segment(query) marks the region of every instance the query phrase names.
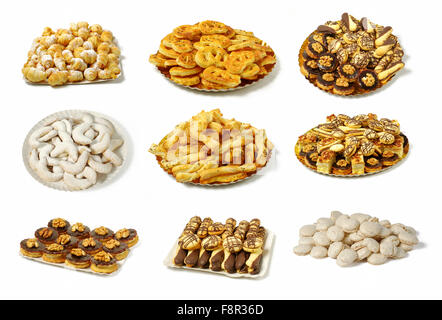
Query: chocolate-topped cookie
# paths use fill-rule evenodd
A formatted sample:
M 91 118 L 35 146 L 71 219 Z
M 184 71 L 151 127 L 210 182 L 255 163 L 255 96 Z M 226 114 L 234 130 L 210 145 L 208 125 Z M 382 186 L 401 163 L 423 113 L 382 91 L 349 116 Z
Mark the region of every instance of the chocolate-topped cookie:
M 90 237 L 90 229 L 82 223 L 77 222 L 69 227 L 66 233 L 77 238 L 78 239 L 84 239 Z
M 91 269 L 96 272 L 103 273 L 111 273 L 117 270 L 118 269 L 117 260 L 110 254 L 104 251 L 100 251 L 93 256 L 91 260 Z
M 74 267 L 74 268 L 83 269 L 90 267 L 91 263 L 91 256 L 88 254 L 83 250 L 79 248 L 74 248 L 67 254 L 65 262 L 67 266 L 68 265 Z
M 242 250 L 243 246 L 243 244 L 241 240 L 233 236 L 229 236 L 231 237 L 227 237 L 223 242 L 223 245 L 224 249 L 231 253 L 237 253 Z
M 36 230 L 34 235 L 39 241 L 46 245 L 49 244 L 54 243 L 58 237 L 58 232 L 54 229 L 50 227 L 43 227 Z
M 63 246 L 63 245 L 55 243 L 54 243 L 47 245 L 45 249 L 43 251 L 43 255 L 42 257 L 44 261 L 55 263 L 62 263 L 64 262 L 66 257 L 67 251 Z
M 101 242 L 97 241 L 93 238 L 87 238 L 80 241 L 79 240 L 78 247 L 83 250 L 87 253 L 92 255 L 98 252 L 102 249 L 102 246 Z
M 54 229 L 60 234 L 66 233 L 70 225 L 69 222 L 64 219 L 60 218 L 54 218 L 48 222 L 48 227 L 50 227 Z
M 25 239 L 20 242 L 20 252 L 25 256 L 33 258 L 38 258 L 42 256 L 44 248 L 45 248 L 44 244 L 43 244 L 35 238 L 30 238 L 32 239 Z
M 96 228 L 91 232 L 91 236 L 95 239 L 101 242 L 105 242 L 108 240 L 109 240 L 114 237 L 114 232 L 110 229 L 107 228 L 103 226 Z
M 102 247 L 105 252 L 110 253 L 113 257 L 119 261 L 122 260 L 127 257 L 128 253 L 129 253 L 128 246 L 127 244 L 114 239 L 111 239 L 103 243 L 103 247 Z
M 56 243 L 63 245 L 65 249 L 69 250 L 73 248 L 76 248 L 78 244 L 78 239 L 74 237 L 67 234 L 62 234 L 60 235 L 59 235 L 56 241 Z

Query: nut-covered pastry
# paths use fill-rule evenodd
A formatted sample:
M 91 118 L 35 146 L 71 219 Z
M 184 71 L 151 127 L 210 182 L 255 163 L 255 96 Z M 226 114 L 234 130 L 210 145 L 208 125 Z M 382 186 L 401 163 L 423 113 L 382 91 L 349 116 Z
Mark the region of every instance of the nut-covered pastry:
M 22 70 L 23 75 L 26 80 L 35 83 L 44 83 L 53 86 L 58 86 L 71 83 L 100 80 L 115 79 L 120 75 L 120 50 L 115 41 L 111 31 L 105 30 L 98 24 L 90 25 L 86 22 L 80 22 L 76 23 L 71 23 L 69 29 L 59 29 L 55 31 L 48 27 L 44 29 L 42 35 L 34 40 L 30 50 L 28 52 L 28 58 Z
M 68 228 L 67 233 L 69 235 L 75 237 L 78 239 L 84 239 L 90 237 L 90 230 L 88 226 L 83 225 L 83 223 L 78 222 L 73 224 Z
M 167 172 L 173 175 L 178 182 L 189 182 L 201 184 L 224 184 L 242 180 L 254 174 L 261 168 L 265 166 L 270 158 L 273 145 L 267 138 L 265 130 L 257 129 L 249 124 L 243 123 L 233 119 L 229 120 L 224 117 L 218 108 L 208 112 L 202 111 L 191 119 L 176 126 L 174 130 L 164 137 L 158 145 L 154 143 L 148 151 L 155 155 L 160 166 Z
M 58 233 L 55 229 L 48 227 L 44 227 L 36 230 L 34 235 L 40 242 L 46 245 L 49 244 L 54 243 L 58 237 Z
M 69 250 L 73 248 L 76 248 L 78 244 L 78 239 L 74 237 L 67 234 L 63 234 L 59 235 L 56 241 L 57 244 L 59 244 L 63 245 L 65 249 Z
M 59 234 L 63 234 L 66 233 L 70 225 L 69 222 L 64 219 L 60 218 L 56 218 L 51 220 L 48 222 L 48 227 L 50 227 L 56 230 Z
M 114 232 L 111 230 L 103 226 L 96 228 L 91 232 L 91 237 L 103 243 L 113 238 L 114 236 Z
M 79 248 L 83 250 L 87 253 L 91 255 L 92 255 L 102 250 L 102 246 L 101 242 L 97 241 L 93 238 L 87 238 L 82 240 L 81 240 L 78 245 Z
M 339 21 L 329 21 L 319 27 L 306 39 L 301 47 L 299 55 L 299 63 L 301 72 L 309 81 L 322 90 L 338 95 L 345 96 L 371 92 L 383 86 L 400 70 L 405 66 L 402 60 L 404 53 L 397 37 L 392 34 L 392 28 L 375 24 L 365 17 L 359 20 L 345 12 Z
M 129 252 L 128 246 L 126 243 L 113 239 L 111 239 L 103 243 L 103 245 L 102 249 L 106 252 L 111 254 L 115 259 L 119 261 L 125 259 L 127 256 Z
M 42 257 L 44 261 L 55 263 L 63 263 L 65 260 L 67 252 L 63 245 L 55 243 L 54 243 L 47 245 L 45 249 L 44 248 Z
M 125 243 L 129 248 L 134 246 L 137 242 L 138 244 L 139 238 L 137 232 L 135 229 L 128 229 L 125 228 L 118 230 L 115 234 L 114 238 L 119 241 Z
M 320 173 L 344 176 L 354 176 L 377 172 L 396 163 L 405 157 L 408 152 L 408 139 L 401 131 L 398 121 L 384 118 L 380 119 L 374 114 L 361 114 L 352 118 L 345 115 L 337 115 L 332 114 L 326 118 L 326 122 L 321 124 L 299 137 L 295 149 L 296 156 L 306 166 Z
M 25 239 L 20 242 L 20 252 L 25 256 L 33 258 L 37 258 L 42 257 L 45 246 L 39 241 L 35 238 L 30 238 L 32 239 Z
M 91 256 L 88 254 L 83 250 L 79 248 L 74 248 L 67 254 L 66 259 L 65 261 L 66 265 L 79 269 L 85 269 L 90 267 L 91 265 Z
M 192 25 L 185 25 L 175 28 L 172 33 L 163 38 L 157 53 L 150 56 L 149 62 L 155 65 L 167 78 L 180 85 L 212 91 L 225 90 L 244 86 L 262 79 L 271 72 L 276 62 L 275 54 L 269 46 L 252 33 L 232 28 L 220 22 L 212 21 L 203 21 Z
M 90 266 L 93 271 L 100 273 L 110 273 L 114 272 L 118 269 L 117 260 L 110 254 L 104 251 L 100 251 L 93 256 L 91 260 L 91 266 Z

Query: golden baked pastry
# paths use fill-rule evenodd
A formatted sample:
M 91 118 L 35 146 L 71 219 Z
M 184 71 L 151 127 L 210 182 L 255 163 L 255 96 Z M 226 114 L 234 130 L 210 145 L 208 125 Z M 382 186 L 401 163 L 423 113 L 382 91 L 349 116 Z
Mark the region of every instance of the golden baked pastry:
M 256 274 L 260 272 L 263 250 L 263 246 L 265 242 L 266 232 L 265 228 L 261 226 L 259 219 L 253 219 L 249 222 L 244 220 L 239 223 L 236 228 L 236 220 L 232 218 L 228 218 L 224 224 L 217 222 L 213 222 L 212 218 L 206 218 L 201 222 L 201 217 L 192 217 L 186 226 L 178 240 L 178 245 L 172 259 L 172 263 L 177 266 L 184 266 L 192 268 L 210 269 L 213 271 L 221 271 L 229 273 L 245 273 Z M 207 228 L 209 232 L 200 232 L 200 228 L 210 223 L 211 223 Z M 189 228 L 189 226 L 195 226 L 199 224 L 199 228 Z
M 71 23 L 69 29 L 59 29 L 55 31 L 48 27 L 45 28 L 41 36 L 35 39 L 28 53 L 28 58 L 22 70 L 25 79 L 34 83 L 44 83 L 55 86 L 78 82 L 101 80 L 116 79 L 121 72 L 120 67 L 120 50 L 115 41 L 111 31 L 105 30 L 98 24 L 90 25 L 86 22 L 80 22 L 76 23 Z
M 205 21 L 192 25 L 184 25 L 176 28 L 162 40 L 157 53 L 150 56 L 149 62 L 155 65 L 167 78 L 180 85 L 213 91 L 230 89 L 244 86 L 262 79 L 272 70 L 276 62 L 275 54 L 269 46 L 252 33 L 232 28 L 220 22 L 212 21 Z
M 178 182 L 189 182 L 203 184 L 224 184 L 244 179 L 254 174 L 261 168 L 265 166 L 271 155 L 273 145 L 267 138 L 265 130 L 255 128 L 249 124 L 244 123 L 231 119 L 225 119 L 218 108 L 208 112 L 202 111 L 191 119 L 176 126 L 174 130 L 164 137 L 159 144 L 153 144 L 148 151 L 155 155 L 160 166 L 167 172 L 173 175 Z
M 342 114 L 328 116 L 325 122 L 310 130 L 299 138 L 295 146 L 295 153 L 298 159 L 306 166 L 321 173 L 345 176 L 356 176 L 380 171 L 399 162 L 407 155 L 409 147 L 408 138 L 400 131 L 400 125 L 398 121 L 384 118 L 378 119 L 377 114 L 359 115 L 352 118 Z
M 299 62 L 301 73 L 313 84 L 322 90 L 338 95 L 345 96 L 371 92 L 383 86 L 400 70 L 405 66 L 402 60 L 404 53 L 397 37 L 392 34 L 392 28 L 375 24 L 365 17 L 359 20 L 345 12 L 339 21 L 329 21 L 319 27 L 306 39 L 301 47 L 299 55 Z

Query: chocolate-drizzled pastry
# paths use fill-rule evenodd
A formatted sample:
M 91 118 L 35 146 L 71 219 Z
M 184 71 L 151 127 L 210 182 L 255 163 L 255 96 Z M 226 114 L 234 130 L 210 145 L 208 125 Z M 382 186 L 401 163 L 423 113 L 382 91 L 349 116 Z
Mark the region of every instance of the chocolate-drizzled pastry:
M 221 264 L 223 263 L 224 259 L 224 249 L 221 247 L 212 252 L 212 254 L 209 260 L 210 266 L 209 266 L 212 271 L 221 271 L 222 269 Z
M 236 224 L 236 220 L 232 218 L 228 218 L 226 221 L 225 226 L 225 230 L 222 234 L 222 238 L 223 240 L 228 237 L 233 235 L 235 228 Z
M 208 231 L 209 235 L 218 235 L 222 234 L 225 230 L 225 225 L 219 222 L 214 222 L 216 223 L 213 223 L 209 226 Z
M 194 250 L 200 248 L 201 244 L 201 240 L 196 234 L 190 233 L 185 235 L 180 238 L 179 243 L 180 247 L 186 250 Z
M 239 239 L 233 236 L 229 236 L 223 241 L 224 253 L 224 260 L 221 266 L 221 268 L 225 270 L 230 273 L 234 273 L 236 271 L 235 266 L 236 254 L 242 250 L 242 241 Z
M 204 218 L 197 231 L 197 233 L 198 237 L 202 239 L 208 236 L 208 230 L 209 226 L 213 223 L 213 220 L 211 218 L 207 217 L 208 218 Z
M 40 242 L 46 245 L 50 244 L 55 242 L 58 237 L 58 232 L 54 229 L 50 227 L 44 227 L 36 230 L 34 235 Z
M 221 266 L 222 269 L 229 273 L 235 273 L 236 271 L 235 265 L 236 257 L 237 254 L 236 253 L 232 253 L 225 250 L 224 255 L 224 260 Z
M 200 217 L 198 216 L 193 216 L 186 225 L 185 229 L 184 229 L 182 234 L 191 233 L 196 233 L 199 228 L 199 227 L 202 222 Z
M 262 248 L 263 244 L 263 239 L 262 239 L 258 237 L 253 237 L 245 240 L 243 244 L 243 250 L 251 253 L 259 251 Z
M 359 52 L 355 54 L 352 56 L 350 63 L 354 66 L 359 69 L 362 69 L 366 67 L 370 61 L 370 57 L 368 53 L 366 52 Z
M 248 221 L 244 220 L 240 222 L 238 226 L 235 230 L 234 232 L 234 236 L 241 240 L 244 240 L 246 236 L 246 234 L 248 230 L 250 225 Z
M 86 226 L 81 223 L 77 222 L 69 227 L 67 231 L 67 234 L 71 236 L 75 237 L 78 239 L 84 239 L 90 237 L 90 231 L 89 227 Z
M 212 254 L 212 251 L 217 249 L 220 248 L 222 241 L 221 237 L 220 237 L 216 235 L 210 235 L 203 240 L 201 246 L 201 250 L 199 254 L 198 263 L 197 261 L 197 266 L 201 268 L 208 268 L 209 266 L 209 260 Z
M 321 53 L 318 59 L 318 68 L 323 72 L 331 72 L 335 70 L 337 66 L 337 60 L 334 54 L 330 53 Z
M 251 237 L 256 237 L 259 229 L 260 224 L 260 220 L 258 219 L 251 219 L 249 229 L 246 235 L 246 239 L 253 238 Z
M 66 233 L 70 225 L 69 222 L 64 219 L 60 218 L 56 218 L 51 220 L 48 222 L 48 227 L 50 227 L 54 229 L 60 234 Z
M 59 235 L 56 241 L 56 243 L 63 245 L 65 249 L 70 250 L 73 248 L 76 248 L 78 244 L 78 239 L 67 234 L 63 234 Z
M 326 48 L 319 42 L 312 42 L 310 43 L 309 43 L 306 49 L 306 52 L 309 57 L 313 59 L 318 59 L 320 54 L 326 52 Z
M 365 170 L 367 173 L 374 172 L 381 170 L 383 166 L 382 162 L 377 158 L 375 157 L 371 157 L 365 160 Z
M 351 82 L 355 81 L 358 75 L 359 71 L 357 68 L 349 63 L 343 63 L 345 64 L 341 64 L 338 68 L 338 71 L 341 76 L 342 77 L 346 79 L 350 82 Z
M 37 258 L 41 257 L 43 253 L 44 245 L 39 241 L 35 238 L 31 238 L 33 239 L 25 239 L 20 242 L 20 251 L 23 255 L 28 257 Z
M 377 74 L 373 71 L 369 70 L 364 70 L 360 72 L 358 79 L 358 83 L 360 87 L 364 90 L 370 91 L 375 89 L 378 86 L 379 82 Z

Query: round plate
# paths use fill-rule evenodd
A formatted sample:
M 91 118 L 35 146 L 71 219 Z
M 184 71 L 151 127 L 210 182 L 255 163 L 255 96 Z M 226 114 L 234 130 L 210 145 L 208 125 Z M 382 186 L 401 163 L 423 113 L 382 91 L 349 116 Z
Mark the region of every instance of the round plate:
M 98 185 L 103 185 L 113 179 L 125 166 L 126 162 L 128 147 L 125 131 L 120 125 L 119 127 L 114 120 L 107 116 L 96 112 L 84 110 L 66 110 L 51 114 L 40 121 L 29 131 L 24 141 L 22 149 L 22 156 L 24 164 L 27 170 L 34 179 L 46 186 L 55 189 L 65 191 L 77 191 L 70 188 L 61 180 L 57 182 L 48 182 L 41 179 L 29 165 L 29 154 L 31 153 L 32 149 L 28 142 L 30 135 L 37 129 L 44 126 L 49 122 L 64 118 L 71 118 L 82 113 L 88 113 L 94 116 L 103 118 L 109 120 L 113 125 L 115 129 L 114 136 L 117 138 L 123 139 L 123 144 L 115 151 L 123 160 L 122 166 L 114 167 L 110 173 L 106 175 L 100 174 L 97 175 L 97 183 L 89 188 L 87 189 L 93 188 Z

